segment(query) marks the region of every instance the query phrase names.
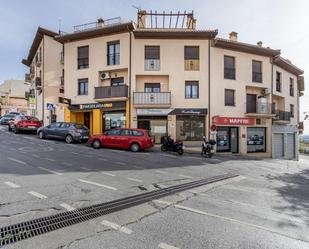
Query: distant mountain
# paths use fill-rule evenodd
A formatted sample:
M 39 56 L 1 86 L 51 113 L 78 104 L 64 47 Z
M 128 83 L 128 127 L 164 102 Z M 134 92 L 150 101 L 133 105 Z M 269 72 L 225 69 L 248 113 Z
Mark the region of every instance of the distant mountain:
M 303 143 L 309 144 L 309 134 L 302 134 L 304 135 L 300 135 L 299 138 L 300 142 L 305 142 Z

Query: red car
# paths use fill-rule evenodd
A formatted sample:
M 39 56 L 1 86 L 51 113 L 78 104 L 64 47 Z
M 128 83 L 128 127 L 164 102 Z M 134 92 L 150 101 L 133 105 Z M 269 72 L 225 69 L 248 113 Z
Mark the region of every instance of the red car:
M 36 132 L 38 128 L 42 126 L 42 124 L 36 117 L 24 115 L 18 115 L 14 120 L 13 124 L 10 125 L 11 128 L 13 132 L 17 134 L 18 133 L 22 131 L 25 131 Z
M 101 147 L 117 148 L 122 149 L 129 149 L 133 152 L 136 152 L 153 147 L 153 140 L 149 136 L 147 130 L 139 129 L 127 129 L 124 128 L 120 129 L 113 129 L 108 131 L 101 135 L 92 135 L 89 140 L 88 143 L 92 145 L 93 148 L 98 149 Z

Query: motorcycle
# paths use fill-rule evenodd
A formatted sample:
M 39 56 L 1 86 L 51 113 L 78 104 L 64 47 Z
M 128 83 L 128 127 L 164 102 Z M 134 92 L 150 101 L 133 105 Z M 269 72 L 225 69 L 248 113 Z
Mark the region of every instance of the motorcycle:
M 212 158 L 212 157 L 214 153 L 214 146 L 216 143 L 216 141 L 215 140 L 211 140 L 207 141 L 205 136 L 203 137 L 202 150 L 201 155 L 206 157 L 207 158 Z
M 177 141 L 176 142 L 169 136 L 165 137 L 164 137 L 162 146 L 161 147 L 161 151 L 165 152 L 169 151 L 176 152 L 180 155 L 183 155 L 183 142 Z

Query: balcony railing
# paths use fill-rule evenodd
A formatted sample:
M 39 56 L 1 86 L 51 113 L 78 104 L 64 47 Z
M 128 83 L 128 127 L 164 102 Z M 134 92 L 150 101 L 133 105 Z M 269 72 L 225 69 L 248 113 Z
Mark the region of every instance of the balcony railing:
M 134 106 L 135 105 L 170 105 L 171 103 L 171 93 L 169 92 L 160 92 L 154 93 L 138 92 L 134 92 L 133 99 Z
M 119 86 L 109 86 L 95 87 L 95 99 L 113 98 L 124 97 L 128 97 L 128 86 L 126 85 L 121 85 Z
M 286 111 L 276 110 L 276 117 L 275 115 L 274 120 L 283 121 L 290 121 L 291 115 L 291 113 Z
M 198 71 L 200 69 L 199 64 L 199 59 L 185 59 L 184 62 L 184 66 L 186 71 Z
M 275 104 L 265 103 L 261 103 L 257 102 L 255 103 L 245 103 L 246 107 L 246 114 L 258 114 L 273 115 L 275 114 L 274 105 Z
M 145 71 L 159 71 L 160 69 L 160 60 L 158 59 L 145 59 Z

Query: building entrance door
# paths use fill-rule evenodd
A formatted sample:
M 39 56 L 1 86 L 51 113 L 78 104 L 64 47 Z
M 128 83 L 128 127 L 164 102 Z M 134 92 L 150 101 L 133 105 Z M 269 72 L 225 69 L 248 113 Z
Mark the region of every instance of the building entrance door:
M 239 144 L 238 131 L 238 127 L 218 127 L 217 132 L 217 152 L 225 152 L 238 153 L 239 151 Z

